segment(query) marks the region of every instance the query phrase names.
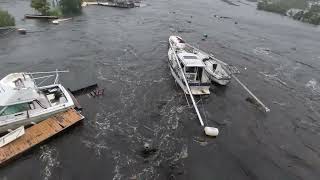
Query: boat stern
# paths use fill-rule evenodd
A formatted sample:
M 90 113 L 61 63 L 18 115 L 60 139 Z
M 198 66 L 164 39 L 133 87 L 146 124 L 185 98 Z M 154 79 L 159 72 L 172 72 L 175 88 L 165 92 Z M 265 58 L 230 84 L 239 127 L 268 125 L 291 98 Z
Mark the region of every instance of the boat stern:
M 209 91 L 210 86 L 190 86 L 191 93 L 194 95 L 209 95 L 210 93 L 210 89 Z M 186 94 L 189 94 L 187 89 L 185 90 Z

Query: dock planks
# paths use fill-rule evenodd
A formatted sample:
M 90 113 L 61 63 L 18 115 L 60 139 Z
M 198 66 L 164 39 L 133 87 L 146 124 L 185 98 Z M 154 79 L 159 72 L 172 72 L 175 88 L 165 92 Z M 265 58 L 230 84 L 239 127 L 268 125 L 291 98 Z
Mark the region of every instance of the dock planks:
M 21 137 L 10 143 L 0 148 L 0 165 L 4 164 L 4 163 L 18 155 L 26 151 L 60 132 L 74 124 L 80 121 L 84 118 L 82 115 L 72 108 L 64 112 L 59 113 L 25 130 L 25 134 Z

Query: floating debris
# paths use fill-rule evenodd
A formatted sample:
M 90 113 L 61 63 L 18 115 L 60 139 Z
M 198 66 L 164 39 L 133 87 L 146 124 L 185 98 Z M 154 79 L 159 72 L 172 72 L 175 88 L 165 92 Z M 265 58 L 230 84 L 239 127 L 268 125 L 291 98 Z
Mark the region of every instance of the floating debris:
M 18 30 L 17 28 L 17 32 L 23 35 L 25 35 L 27 32 L 27 30 L 23 28 L 19 28 Z
M 145 159 L 146 158 L 152 155 L 156 152 L 157 152 L 157 149 L 153 147 L 152 146 L 150 143 L 145 142 L 143 146 L 142 155 Z
M 61 19 L 53 20 L 52 23 L 55 24 L 59 24 L 61 22 L 67 21 L 73 19 L 71 18 L 63 18 L 65 19 Z
M 256 47 L 253 51 L 255 54 L 260 55 L 260 54 L 265 55 L 269 55 L 271 51 L 269 48 L 260 47 Z

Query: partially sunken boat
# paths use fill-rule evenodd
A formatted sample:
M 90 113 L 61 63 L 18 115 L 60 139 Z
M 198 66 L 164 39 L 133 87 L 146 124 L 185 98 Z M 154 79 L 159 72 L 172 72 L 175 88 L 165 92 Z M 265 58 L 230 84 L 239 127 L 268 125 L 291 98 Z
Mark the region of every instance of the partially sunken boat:
M 179 42 L 177 42 L 181 50 L 191 54 L 201 60 L 205 65 L 205 72 L 209 78 L 211 80 L 221 85 L 226 85 L 230 82 L 231 78 L 231 73 L 229 69 L 228 68 L 229 66 L 225 63 L 220 60 L 219 60 L 205 52 L 196 48 L 185 42 L 182 38 L 177 36 L 173 36 L 172 39 L 176 39 L 174 40 Z
M 199 95 L 210 94 L 210 80 L 205 71 L 206 64 L 202 61 L 202 57 L 190 51 L 186 50 L 186 45 L 184 41 L 180 37 L 176 36 L 169 36 L 169 43 L 168 60 L 170 69 L 173 76 L 175 80 L 186 94 L 190 94 L 184 81 L 184 77 L 186 78 L 192 94 L 195 95 Z
M 22 126 L 32 125 L 60 112 L 66 111 L 70 108 L 74 107 L 74 103 L 71 96 L 68 92 L 62 85 L 58 83 L 59 75 L 57 70 L 53 72 L 22 73 L 12 73 L 0 80 L 0 133 L 4 133 Z M 50 84 L 41 86 L 44 83 L 51 77 L 55 77 L 54 82 Z

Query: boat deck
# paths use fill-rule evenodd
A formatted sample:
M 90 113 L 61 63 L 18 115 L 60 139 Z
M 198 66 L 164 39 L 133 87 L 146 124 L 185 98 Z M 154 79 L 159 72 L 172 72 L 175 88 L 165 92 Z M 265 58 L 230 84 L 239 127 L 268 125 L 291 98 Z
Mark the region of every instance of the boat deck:
M 25 134 L 19 138 L 12 142 L 0 148 L 0 165 L 2 165 L 9 160 L 26 151 L 62 131 L 80 121 L 85 118 L 81 114 L 72 108 L 67 111 L 59 113 L 25 130 Z

